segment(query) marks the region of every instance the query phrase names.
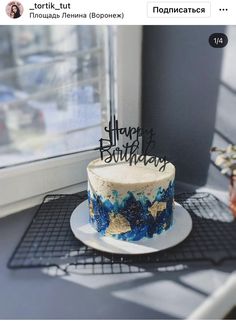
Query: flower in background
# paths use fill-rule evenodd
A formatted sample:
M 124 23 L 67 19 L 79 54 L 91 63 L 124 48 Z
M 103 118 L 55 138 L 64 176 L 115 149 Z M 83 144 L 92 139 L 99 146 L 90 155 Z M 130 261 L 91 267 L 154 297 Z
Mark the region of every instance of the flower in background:
M 217 155 L 215 160 L 215 164 L 221 168 L 221 173 L 223 174 L 236 175 L 236 145 L 229 145 L 225 148 L 212 147 L 211 149 L 211 152 L 215 152 L 219 155 Z

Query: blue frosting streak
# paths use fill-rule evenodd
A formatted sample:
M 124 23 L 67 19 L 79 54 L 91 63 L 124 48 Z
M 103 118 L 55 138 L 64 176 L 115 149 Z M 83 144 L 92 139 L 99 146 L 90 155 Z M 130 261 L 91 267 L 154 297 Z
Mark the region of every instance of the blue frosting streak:
M 88 200 L 90 205 L 93 209 L 94 216 L 90 216 L 90 221 L 101 235 L 105 235 L 110 222 L 109 214 L 121 214 L 127 219 L 131 227 L 131 231 L 119 234 L 114 234 L 111 236 L 119 240 L 136 241 L 145 237 L 150 238 L 155 234 L 159 234 L 168 229 L 173 224 L 173 209 L 174 187 L 174 182 L 170 182 L 167 189 L 159 188 L 152 204 L 149 199 L 143 194 L 139 195 L 137 200 L 132 192 L 128 192 L 127 194 L 121 202 L 118 201 L 118 191 L 113 190 L 112 194 L 116 200 L 112 204 L 109 199 L 105 199 L 99 195 L 92 195 L 88 191 Z M 156 202 L 166 202 L 166 208 L 158 215 L 154 218 L 149 212 L 148 209 Z

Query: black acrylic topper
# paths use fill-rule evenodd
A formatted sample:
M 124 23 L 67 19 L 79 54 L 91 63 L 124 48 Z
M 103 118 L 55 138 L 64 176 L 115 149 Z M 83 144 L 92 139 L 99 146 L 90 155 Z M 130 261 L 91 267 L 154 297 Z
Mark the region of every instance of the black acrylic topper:
M 125 160 L 130 166 L 139 162 L 143 162 L 145 166 L 149 163 L 153 163 L 155 167 L 160 165 L 159 171 L 164 171 L 168 162 L 165 157 L 148 156 L 155 143 L 154 136 L 155 138 L 155 133 L 153 129 L 144 129 L 140 127 L 119 127 L 119 123 L 115 116 L 110 118 L 108 127 L 103 128 L 109 135 L 109 139 L 102 138 L 99 140 L 100 144 L 99 150 L 101 159 L 106 163 L 110 163 L 112 161 L 116 162 Z M 147 138 L 148 142 L 143 153 L 138 155 L 138 153 L 140 146 L 140 138 L 145 136 Z M 122 148 L 118 147 L 118 143 L 121 136 L 122 136 L 129 140 L 129 142 L 122 144 Z

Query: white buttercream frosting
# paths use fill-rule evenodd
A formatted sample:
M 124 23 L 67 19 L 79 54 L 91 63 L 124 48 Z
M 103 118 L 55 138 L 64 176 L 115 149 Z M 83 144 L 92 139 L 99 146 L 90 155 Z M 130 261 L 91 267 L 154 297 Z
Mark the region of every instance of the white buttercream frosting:
M 91 193 L 100 195 L 110 200 L 110 201 L 114 200 L 114 195 L 112 195 L 112 191 L 116 191 L 121 199 L 129 192 L 131 192 L 135 195 L 144 194 L 152 201 L 154 199 L 159 188 L 168 189 L 169 183 L 174 181 L 175 173 L 175 169 L 174 164 L 168 163 L 164 171 L 159 171 L 160 167 L 164 164 L 160 163 L 156 168 L 153 163 L 149 163 L 145 166 L 143 162 L 140 162 L 135 165 L 131 165 L 127 162 L 123 161 L 116 163 L 114 161 L 110 163 L 106 163 L 100 159 L 90 162 L 87 168 L 88 176 L 88 188 Z

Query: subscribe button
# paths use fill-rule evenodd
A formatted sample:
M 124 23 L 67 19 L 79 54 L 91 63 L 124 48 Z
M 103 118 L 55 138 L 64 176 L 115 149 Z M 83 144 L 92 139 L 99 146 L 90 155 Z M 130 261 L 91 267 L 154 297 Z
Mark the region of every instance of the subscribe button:
M 211 13 L 211 6 L 210 2 L 170 2 L 166 1 L 164 2 L 160 1 L 162 2 L 148 2 L 148 17 L 153 18 L 192 18 L 196 17 L 197 18 L 205 18 L 210 17 Z

